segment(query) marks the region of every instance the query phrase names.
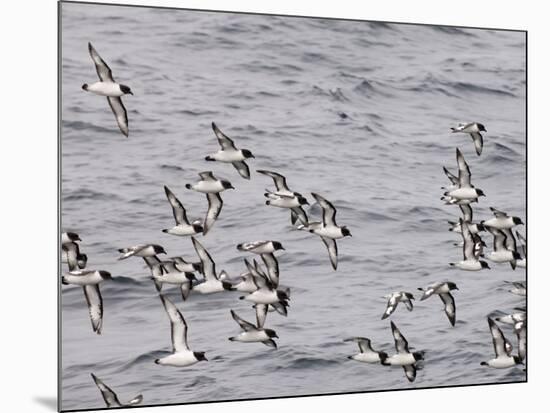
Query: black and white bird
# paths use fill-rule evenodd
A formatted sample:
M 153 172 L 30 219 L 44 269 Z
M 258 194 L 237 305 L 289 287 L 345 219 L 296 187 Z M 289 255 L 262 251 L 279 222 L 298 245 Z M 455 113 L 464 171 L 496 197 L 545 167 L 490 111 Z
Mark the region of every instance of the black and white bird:
M 193 286 L 193 290 L 201 294 L 208 294 L 220 292 L 227 290 L 233 290 L 233 286 L 230 282 L 222 280 L 216 271 L 215 263 L 208 252 L 200 242 L 196 238 L 192 237 L 193 245 L 202 265 L 202 271 L 204 276 L 204 280 Z
M 425 300 L 435 294 L 439 296 L 442 301 L 444 305 L 444 310 L 452 326 L 454 326 L 456 321 L 456 307 L 454 299 L 450 292 L 454 290 L 459 290 L 457 286 L 454 282 L 436 282 L 424 288 L 417 288 L 424 293 L 423 294 L 420 300 L 421 301 Z
M 73 232 L 63 232 L 61 235 L 61 244 L 63 245 L 69 243 L 73 243 L 81 241 L 80 237 L 77 233 Z
M 180 256 L 176 256 L 178 257 L 170 257 L 170 260 L 174 262 L 176 267 L 179 271 L 186 272 L 195 272 L 197 271 L 202 272 L 202 264 L 199 262 L 189 262 L 182 257 Z
M 384 319 L 390 316 L 396 309 L 399 303 L 402 302 L 404 303 L 408 311 L 413 311 L 413 305 L 412 300 L 414 300 L 414 296 L 410 292 L 398 291 L 397 292 L 393 292 L 384 296 L 387 301 L 387 305 L 385 310 L 381 318 Z
M 487 132 L 484 125 L 480 123 L 474 122 L 469 123 L 459 123 L 457 127 L 451 127 L 452 133 L 465 133 L 470 135 L 473 141 L 477 155 L 481 155 L 483 146 L 483 138 L 480 132 Z
M 272 338 L 279 338 L 274 330 L 263 327 L 265 317 L 257 317 L 257 321 L 256 325 L 245 320 L 240 317 L 232 310 L 230 312 L 232 317 L 239 325 L 243 331 L 239 335 L 229 338 L 230 341 L 245 342 L 245 343 L 260 342 L 270 347 L 277 348 L 276 342 Z M 267 311 L 267 306 L 261 307 L 263 312 Z
M 109 104 L 115 116 L 118 125 L 122 133 L 127 137 L 129 133 L 127 112 L 121 100 L 121 96 L 128 94 L 134 95 L 129 87 L 115 82 L 111 70 L 104 60 L 100 56 L 94 48 L 91 43 L 88 43 L 88 49 L 95 66 L 100 81 L 90 84 L 83 84 L 82 89 L 102 96 L 106 96 Z
M 272 206 L 280 208 L 289 209 L 291 213 L 291 223 L 294 225 L 298 219 L 302 224 L 307 225 L 308 221 L 308 217 L 303 208 L 304 205 L 309 205 L 308 200 L 304 197 L 300 195 L 294 195 L 278 194 L 271 192 L 267 192 L 263 195 L 268 199 L 264 202 L 269 206 Z
M 525 268 L 527 264 L 527 241 L 525 237 L 520 233 L 516 230 L 516 235 L 520 242 L 522 256 L 516 263 L 518 267 Z
M 505 338 L 501 330 L 494 321 L 489 316 L 487 319 L 492 337 L 493 345 L 496 357 L 487 361 L 480 362 L 481 365 L 499 369 L 512 367 L 523 363 L 520 356 L 511 354 L 511 347 Z
M 93 330 L 96 334 L 101 334 L 103 322 L 103 302 L 99 286 L 102 281 L 113 279 L 109 272 L 101 270 L 75 270 L 63 275 L 62 278 L 62 284 L 67 285 L 77 285 L 82 286 L 88 307 L 91 322 Z
M 445 167 L 443 167 L 444 172 L 446 176 L 447 176 L 451 183 L 451 185 L 450 185 L 442 187 L 440 188 L 449 191 L 451 191 L 459 188 L 459 178 L 452 173 Z
M 166 196 L 172 208 L 173 214 L 176 224 L 174 227 L 167 229 L 163 229 L 162 232 L 174 235 L 183 236 L 195 235 L 195 234 L 204 232 L 201 220 L 196 220 L 190 223 L 187 217 L 186 211 L 180 201 L 168 187 L 164 186 Z
M 487 230 L 494 236 L 493 249 L 489 254 L 485 254 L 486 258 L 496 263 L 505 263 L 509 262 L 513 270 L 515 270 L 517 261 L 521 259 L 520 254 L 515 249 L 515 240 L 508 240 L 508 236 L 513 236 L 508 229 L 508 235 L 503 230 L 497 229 L 488 225 Z M 513 245 L 513 249 L 509 249 L 506 245 Z
M 187 184 L 185 185 L 187 189 L 191 189 L 195 191 L 208 194 L 211 193 L 218 193 L 223 191 L 227 189 L 235 189 L 229 181 L 223 179 L 219 179 L 215 177 L 212 171 L 205 171 L 198 174 L 201 180 L 194 184 Z
M 232 139 L 228 137 L 218 128 L 214 122 L 212 122 L 212 128 L 218 140 L 221 150 L 211 155 L 206 156 L 205 160 L 210 161 L 216 161 L 228 163 L 231 163 L 243 178 L 250 179 L 250 171 L 248 166 L 245 162 L 246 159 L 253 158 L 255 157 L 248 149 L 237 149 Z
M 394 323 L 395 322 L 391 321 L 391 327 L 397 353 L 386 358 L 381 364 L 388 365 L 402 366 L 407 378 L 411 383 L 415 380 L 416 376 L 417 367 L 416 363 L 424 359 L 424 351 L 420 351 L 410 352 L 408 342 Z
M 118 258 L 118 260 L 126 259 L 133 256 L 138 257 L 150 257 L 154 256 L 158 254 L 166 254 L 166 252 L 162 246 L 155 244 L 142 244 L 124 248 L 117 250 L 123 255 Z
M 375 351 L 372 347 L 370 339 L 362 337 L 354 337 L 343 340 L 346 342 L 357 342 L 359 349 L 359 353 L 347 357 L 350 359 L 366 363 L 376 364 L 380 363 L 383 364 L 388 357 L 387 353 L 380 351 Z
M 262 272 L 256 267 L 251 266 L 249 262 L 246 260 L 247 267 L 250 273 L 254 276 L 253 281 L 258 289 L 245 296 L 241 296 L 240 298 L 254 303 L 255 304 L 261 304 L 277 306 L 277 305 L 281 304 L 286 307 L 288 306 L 288 301 L 290 298 L 290 289 L 279 289 L 273 284 L 272 284 L 267 275 Z
M 458 188 L 445 192 L 443 196 L 449 197 L 453 200 L 471 202 L 481 196 L 485 196 L 484 192 L 480 189 L 474 187 L 471 183 L 471 172 L 469 167 L 465 160 L 463 155 L 460 150 L 456 147 L 456 158 L 459 172 L 458 179 Z
M 115 407 L 129 407 L 137 405 L 141 403 L 143 399 L 142 394 L 138 395 L 129 401 L 125 403 L 120 402 L 116 393 L 101 380 L 95 375 L 92 372 L 91 375 L 96 385 L 100 391 L 103 398 L 108 408 Z
M 450 263 L 450 266 L 460 268 L 458 269 L 469 271 L 478 271 L 482 269 L 490 269 L 486 261 L 480 260 L 476 254 L 476 242 L 473 235 L 470 231 L 467 223 L 466 225 L 461 217 L 459 221 L 462 227 L 463 247 L 463 260 L 455 263 Z
M 237 250 L 244 252 L 251 252 L 260 255 L 266 267 L 270 281 L 277 288 L 279 281 L 279 266 L 278 261 L 274 254 L 277 250 L 284 250 L 284 248 L 280 242 L 268 240 L 269 241 L 258 241 L 242 243 L 237 245 Z
M 201 361 L 206 361 L 205 352 L 197 352 L 191 351 L 188 345 L 188 327 L 186 322 L 180 311 L 177 308 L 169 299 L 161 294 L 159 294 L 160 299 L 169 318 L 171 327 L 172 354 L 162 358 L 154 360 L 156 364 L 178 367 L 185 367 L 193 365 Z
M 500 211 L 495 208 L 491 207 L 490 208 L 494 215 L 494 217 L 488 220 L 482 221 L 481 222 L 485 227 L 489 227 L 501 230 L 505 230 L 510 229 L 517 225 L 523 225 L 522 220 L 518 217 L 508 216 L 507 212 Z
M 350 230 L 345 226 L 338 226 L 335 219 L 336 209 L 333 204 L 320 195 L 312 192 L 312 195 L 322 208 L 322 222 L 311 222 L 307 227 L 309 232 L 313 233 L 320 236 L 328 251 L 332 267 L 335 271 L 337 269 L 338 259 L 338 252 L 336 240 L 348 236 L 352 237 Z
M 272 178 L 277 190 L 273 191 L 266 189 L 266 193 L 270 195 L 274 195 L 278 197 L 285 196 L 290 197 L 294 197 L 298 199 L 304 198 L 301 193 L 290 190 L 288 186 L 286 181 L 286 177 L 276 172 L 265 170 L 257 170 L 258 173 L 268 176 Z M 304 205 L 307 203 L 304 203 L 296 207 L 290 208 L 291 212 L 291 224 L 294 225 L 299 219 L 302 224 L 307 225 L 308 221 L 307 215 L 303 209 L 302 205 Z

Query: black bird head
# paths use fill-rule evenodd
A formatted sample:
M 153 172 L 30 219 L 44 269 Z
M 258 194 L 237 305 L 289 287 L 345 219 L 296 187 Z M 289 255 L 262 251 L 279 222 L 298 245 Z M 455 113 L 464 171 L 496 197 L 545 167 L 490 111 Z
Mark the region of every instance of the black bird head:
M 341 229 L 342 234 L 345 238 L 345 236 L 349 236 L 351 237 L 352 235 L 349 229 L 345 226 L 344 225 Z
M 103 280 L 108 280 L 112 279 L 112 277 L 110 273 L 106 271 L 102 270 L 98 271 L 100 275 Z
M 208 360 L 205 356 L 205 352 L 193 352 L 193 353 L 195 357 L 198 361 L 208 361 Z
M 235 189 L 229 181 L 223 180 L 221 182 L 224 189 Z
M 192 223 L 193 228 L 196 233 L 202 233 L 204 229 L 202 224 L 198 223 L 194 223 L 193 225 Z
M 302 196 L 298 196 L 297 198 L 300 205 L 309 205 L 309 203 L 306 198 Z
M 479 197 L 484 196 L 485 196 L 484 192 L 480 189 L 476 189 L 476 193 Z
M 484 125 L 479 123 L 477 124 L 479 131 L 487 132 L 487 131 Z
M 513 357 L 514 361 L 516 365 L 521 364 L 523 365 L 524 364 L 522 358 L 520 356 L 516 355 L 514 356 Z
M 275 331 L 271 329 L 266 329 L 264 330 L 268 337 L 273 338 L 279 338 Z
M 88 83 L 87 85 L 86 83 L 82 85 L 82 89 L 86 91 L 88 90 Z
M 453 282 L 449 282 L 447 283 L 449 290 L 459 290 L 459 289 L 455 283 Z
M 285 250 L 285 249 L 279 241 L 273 241 L 272 244 L 274 249 L 277 250 Z
M 129 87 L 125 85 L 120 84 L 119 86 L 121 91 L 125 94 L 129 94 L 133 95 L 133 93 Z
M 524 225 L 524 224 L 520 218 L 518 217 L 514 217 L 512 218 L 514 225 Z
M 246 159 L 251 158 L 255 158 L 255 157 L 250 150 L 245 149 L 241 150 L 241 151 L 243 155 Z
M 513 258 L 516 260 L 520 260 L 521 259 L 521 255 L 516 251 L 512 251 Z
M 480 262 L 482 269 L 490 269 L 490 268 L 487 262 L 485 261 L 480 261 Z
M 412 354 L 416 362 L 417 361 L 424 360 L 424 356 L 425 352 L 423 351 L 419 351 L 417 352 L 413 352 Z
M 154 245 L 153 248 L 155 254 L 166 254 L 166 252 L 162 246 L 158 245 Z

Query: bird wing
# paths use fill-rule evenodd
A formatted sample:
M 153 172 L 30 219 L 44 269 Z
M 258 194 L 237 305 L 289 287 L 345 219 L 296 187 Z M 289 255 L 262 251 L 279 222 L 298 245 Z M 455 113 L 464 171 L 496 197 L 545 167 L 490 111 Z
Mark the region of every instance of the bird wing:
M 516 235 L 520 242 L 523 254 L 523 255 L 526 259 L 527 255 L 527 243 L 525 237 L 520 233 L 516 229 Z
M 231 149 L 236 150 L 236 148 L 233 141 L 222 132 L 213 121 L 212 123 L 212 128 L 215 134 L 222 149 L 223 150 Z
M 468 204 L 459 204 L 459 207 L 463 214 L 463 220 L 465 221 L 472 222 L 473 218 L 473 212 L 472 207 Z
M 273 287 L 276 288 L 279 284 L 279 267 L 277 258 L 275 257 L 273 253 L 267 253 L 265 254 L 261 254 L 261 257 L 267 269 L 267 274 L 270 281 Z
M 496 218 L 503 218 L 508 217 L 508 215 L 507 213 L 496 209 L 497 208 L 491 207 L 490 208 L 490 209 L 493 213 Z
M 272 178 L 276 187 L 277 191 L 290 191 L 287 185 L 286 181 L 286 177 L 278 173 L 270 171 L 264 170 L 257 170 L 258 173 L 263 174 Z
M 412 382 L 414 381 L 416 377 L 416 373 L 417 369 L 415 365 L 413 364 L 409 365 L 404 365 L 403 368 L 406 376 L 409 381 Z
M 385 311 L 382 317 L 382 319 L 384 319 L 390 316 L 395 310 L 398 304 L 398 302 L 397 298 L 395 294 L 391 294 L 387 301 L 387 303 Z
M 302 207 L 298 205 L 298 207 L 291 208 L 291 222 L 293 225 L 295 224 L 297 219 L 304 225 L 308 226 L 308 218 L 306 213 Z
M 232 310 L 230 310 L 231 315 L 232 317 L 239 325 L 245 332 L 257 330 L 256 326 L 253 324 L 241 318 Z
M 223 205 L 223 201 L 219 193 L 207 193 L 206 195 L 208 202 L 208 209 L 206 215 L 205 221 L 204 222 L 203 235 L 206 235 L 218 217 L 222 209 Z
M 171 324 L 171 339 L 174 353 L 189 350 L 187 339 L 187 333 L 188 327 L 186 322 L 180 311 L 177 308 L 168 298 L 161 294 L 158 294 L 162 302 Z
M 453 174 L 445 167 L 443 167 L 444 172 L 449 179 L 453 185 L 459 185 L 459 178 Z
M 207 281 L 218 280 L 215 269 L 215 264 L 208 252 L 196 238 L 192 237 L 193 244 L 198 256 L 201 261 L 203 270 L 203 275 Z
M 108 408 L 109 407 L 122 407 L 115 392 L 105 384 L 105 383 L 92 373 L 90 373 L 96 385 L 100 391 L 103 398 Z
M 490 318 L 488 318 L 488 322 L 490 330 L 492 337 L 494 349 L 497 358 L 506 354 L 507 354 L 505 343 L 506 341 L 504 336 L 502 332 L 495 322 Z
M 100 80 L 104 82 L 107 81 L 114 82 L 114 79 L 112 75 L 112 71 L 106 63 L 100 56 L 89 41 L 88 46 L 90 55 L 95 65 L 97 74 Z
M 118 125 L 121 132 L 128 138 L 129 132 L 127 112 L 124 106 L 120 97 L 114 97 L 108 96 L 107 99 L 110 106 L 115 116 Z
M 469 224 L 460 219 L 459 221 L 461 226 L 461 232 L 463 239 L 463 254 L 464 260 L 474 260 L 476 259 L 474 251 L 475 249 L 475 242 L 472 234 L 469 228 Z
M 90 318 L 94 332 L 101 334 L 102 327 L 103 305 L 103 301 L 100 292 L 98 283 L 91 285 L 87 285 L 83 286 L 83 288 L 87 303 L 89 311 Z
M 396 351 L 399 353 L 409 353 L 408 343 L 404 336 L 401 333 L 397 327 L 392 320 L 391 324 L 392 332 L 394 338 Z
M 459 186 L 462 188 L 467 188 L 472 187 L 471 182 L 471 174 L 470 169 L 463 156 L 460 150 L 456 147 L 456 156 L 459 173 Z
M 238 161 L 236 162 L 232 162 L 232 164 L 241 176 L 246 179 L 250 179 L 250 170 L 248 166 L 245 161 Z
M 217 180 L 213 174 L 213 172 L 211 171 L 203 171 L 205 172 L 201 172 L 198 174 L 200 178 L 204 181 L 215 181 Z
M 472 137 L 477 155 L 481 155 L 482 150 L 483 146 L 483 138 L 481 134 L 482 133 L 476 132 L 472 133 L 470 133 L 471 138 Z
M 332 203 L 327 200 L 321 196 L 313 192 L 312 195 L 320 205 L 323 211 L 323 225 L 325 226 L 332 225 L 336 225 L 335 214 L 336 216 L 336 210 Z
M 165 192 L 168 200 L 172 208 L 175 221 L 177 225 L 185 224 L 189 225 L 189 221 L 186 215 L 186 211 L 185 209 L 179 200 L 170 189 L 166 186 L 164 186 Z
M 456 325 L 455 324 L 456 318 L 456 309 L 454 300 L 453 296 L 449 293 L 442 293 L 444 294 L 439 294 L 439 295 L 441 299 L 444 304 L 444 309 L 447 316 L 452 326 Z
M 338 250 L 336 240 L 329 238 L 325 237 L 321 237 L 321 239 L 325 245 L 328 251 L 331 264 L 334 270 L 338 269 L 337 268 L 338 258 Z
M 255 308 L 256 312 L 256 318 L 257 328 L 263 328 L 267 314 L 268 309 L 268 305 L 264 304 L 256 304 Z

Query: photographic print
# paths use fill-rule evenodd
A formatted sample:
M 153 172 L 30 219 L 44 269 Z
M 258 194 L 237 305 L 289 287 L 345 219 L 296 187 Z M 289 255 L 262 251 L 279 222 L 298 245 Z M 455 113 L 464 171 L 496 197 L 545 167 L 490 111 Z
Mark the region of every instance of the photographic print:
M 60 155 L 59 313 L 60 323 L 59 410 L 66 411 L 196 403 L 521 382 L 527 381 L 527 225 L 526 31 L 182 9 L 60 1 L 59 5 Z

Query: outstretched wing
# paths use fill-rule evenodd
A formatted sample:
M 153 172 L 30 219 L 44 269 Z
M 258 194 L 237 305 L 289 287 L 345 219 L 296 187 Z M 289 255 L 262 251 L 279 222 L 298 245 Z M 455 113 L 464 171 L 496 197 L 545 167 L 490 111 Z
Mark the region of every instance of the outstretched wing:
M 321 239 L 325 245 L 327 249 L 331 263 L 333 269 L 335 270 L 337 269 L 338 259 L 338 250 L 336 240 L 329 238 L 325 237 L 321 237 Z
M 223 150 L 231 149 L 236 150 L 236 148 L 233 141 L 222 132 L 213 121 L 212 123 L 212 128 L 215 134 L 222 149 Z
M 231 315 L 233 319 L 237 322 L 242 329 L 247 332 L 250 331 L 257 330 L 256 326 L 253 324 L 241 318 L 232 310 L 230 310 Z
M 439 295 L 441 299 L 444 304 L 444 309 L 447 316 L 452 326 L 456 325 L 455 324 L 456 318 L 456 309 L 454 299 L 452 295 L 448 293 L 442 293 L 444 294 L 439 294 Z
M 100 56 L 89 41 L 88 46 L 90 55 L 95 65 L 97 74 L 100 80 L 104 82 L 107 81 L 114 82 L 114 79 L 112 75 L 112 71 L 106 63 Z
M 124 106 L 120 97 L 114 97 L 108 96 L 107 99 L 110 106 L 115 116 L 118 125 L 121 132 L 127 137 L 129 136 L 129 132 L 127 112 Z
M 174 352 L 189 350 L 187 342 L 187 325 L 185 320 L 181 313 L 173 303 L 168 298 L 161 294 L 159 295 L 171 323 L 171 339 Z
M 105 384 L 105 383 L 92 373 L 90 373 L 96 385 L 100 391 L 103 398 L 108 408 L 109 407 L 120 407 L 122 406 L 118 399 L 118 398 L 115 392 Z
M 277 191 L 290 191 L 287 185 L 286 181 L 286 177 L 278 173 L 270 171 L 264 170 L 257 170 L 258 173 L 263 174 L 272 178 L 276 187 Z
M 240 161 L 236 162 L 232 162 L 232 164 L 242 177 L 246 179 L 250 179 L 250 171 L 248 165 L 244 162 L 246 161 Z
M 471 174 L 470 169 L 464 158 L 464 157 L 460 150 L 456 147 L 456 156 L 459 173 L 459 186 L 462 188 L 468 188 L 472 187 L 471 182 Z
M 483 138 L 481 134 L 482 133 L 476 132 L 470 134 L 473 140 L 476 152 L 478 156 L 481 155 L 482 150 L 483 146 Z
M 186 211 L 185 209 L 179 200 L 167 186 L 163 186 L 168 200 L 172 208 L 175 221 L 177 225 L 185 224 L 189 225 L 188 219 L 186 215 Z
M 203 235 L 206 235 L 218 217 L 222 209 L 223 205 L 223 201 L 219 193 L 207 193 L 208 207 L 204 224 L 203 231 Z
M 313 192 L 312 195 L 320 205 L 323 211 L 323 225 L 325 226 L 332 225 L 336 225 L 335 214 L 336 216 L 336 210 L 332 203 L 327 200 L 321 196 Z
M 87 285 L 83 286 L 83 288 L 89 311 L 90 318 L 94 332 L 101 335 L 102 325 L 103 307 L 103 303 L 98 284 L 91 285 Z
M 392 320 L 391 323 L 392 333 L 394 338 L 396 351 L 399 353 L 409 353 L 408 343 L 404 336 L 401 333 Z

